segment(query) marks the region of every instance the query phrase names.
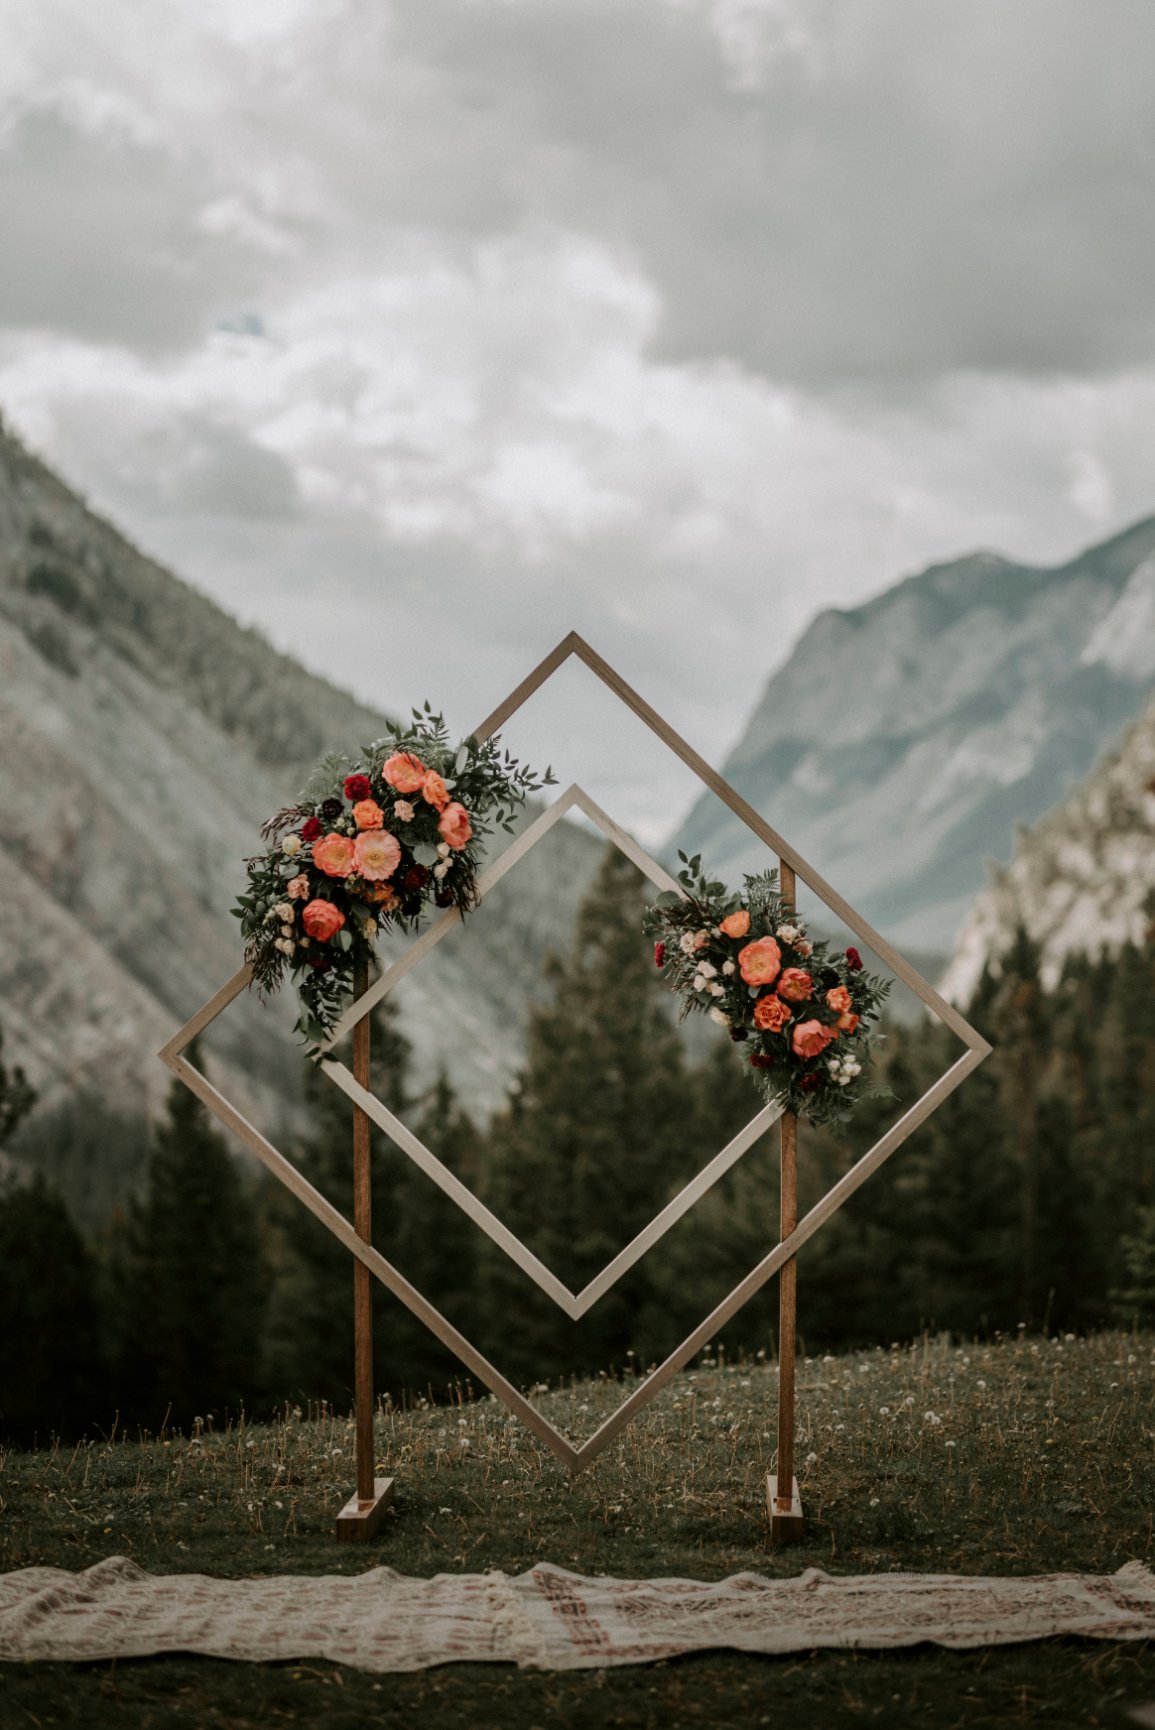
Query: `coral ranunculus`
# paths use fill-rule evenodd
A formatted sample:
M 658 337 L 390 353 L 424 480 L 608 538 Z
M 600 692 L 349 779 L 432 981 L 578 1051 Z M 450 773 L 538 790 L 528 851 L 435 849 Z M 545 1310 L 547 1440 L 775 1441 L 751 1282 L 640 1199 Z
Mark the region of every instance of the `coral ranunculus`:
M 472 825 L 468 813 L 463 805 L 458 802 L 451 802 L 439 818 L 438 831 L 445 842 L 455 851 L 465 848 L 472 836 Z
M 352 814 L 358 830 L 368 830 L 382 828 L 384 821 L 384 811 L 372 798 L 366 797 L 354 804 Z
M 777 985 L 777 992 L 790 1002 L 798 1003 L 806 1001 L 813 995 L 814 983 L 812 976 L 803 969 L 789 968 L 782 973 Z
M 747 935 L 750 928 L 750 919 L 749 912 L 745 909 L 740 909 L 728 915 L 721 921 L 719 928 L 724 935 L 733 939 L 738 939 Z
M 428 770 L 424 777 L 421 790 L 423 799 L 440 812 L 444 811 L 449 802 L 449 793 L 441 776 L 436 771 Z
M 827 991 L 825 995 L 825 1002 L 829 1008 L 841 1014 L 850 1010 L 852 1006 L 852 999 L 849 991 L 844 985 L 840 985 Z
M 815 1020 L 798 1023 L 791 1034 L 791 1048 L 797 1056 L 808 1059 L 818 1056 L 837 1036 L 836 1030 Z
M 343 791 L 346 798 L 352 802 L 359 802 L 370 798 L 372 789 L 369 778 L 363 774 L 357 773 L 346 778 L 343 784 Z
M 383 779 L 398 792 L 405 794 L 415 793 L 421 789 L 426 772 L 425 766 L 415 754 L 407 752 L 399 752 L 391 756 L 384 764 L 382 770 Z
M 402 856 L 402 850 L 399 842 L 393 834 L 383 829 L 366 829 L 358 835 L 353 848 L 357 873 L 368 882 L 383 881 L 391 876 Z
M 769 995 L 758 999 L 754 1006 L 753 1019 L 756 1026 L 763 1030 L 778 1033 L 793 1019 L 792 1011 L 777 995 Z
M 345 925 L 345 917 L 333 903 L 322 899 L 313 899 L 306 904 L 302 913 L 302 923 L 307 934 L 317 940 L 327 942 Z
M 765 936 L 745 946 L 738 954 L 739 969 L 743 978 L 748 985 L 773 985 L 781 966 L 781 951 L 777 942 L 769 936 Z
M 354 868 L 354 843 L 346 836 L 334 833 L 330 833 L 315 841 L 312 848 L 312 858 L 315 865 L 326 875 L 343 878 L 349 876 Z
M 845 1032 L 853 1034 L 857 1028 L 861 1018 L 857 1013 L 845 1012 L 840 1015 L 836 1025 L 840 1033 Z

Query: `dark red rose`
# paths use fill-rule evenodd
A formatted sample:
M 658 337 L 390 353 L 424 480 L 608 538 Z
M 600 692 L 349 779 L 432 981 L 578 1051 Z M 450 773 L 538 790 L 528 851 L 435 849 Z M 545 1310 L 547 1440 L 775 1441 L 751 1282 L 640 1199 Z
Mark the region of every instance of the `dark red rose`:
M 822 1084 L 822 1076 L 818 1073 L 809 1073 L 801 1076 L 798 1081 L 799 1091 L 806 1092 L 814 1091 Z
M 334 797 L 330 797 L 323 802 L 320 809 L 323 817 L 331 821 L 342 815 L 344 807 L 342 801 Z
M 750 1065 L 758 1069 L 768 1069 L 774 1067 L 776 1063 L 776 1059 L 773 1055 L 757 1051 L 750 1053 L 749 1061 Z
M 421 864 L 415 862 L 405 869 L 400 879 L 402 888 L 408 891 L 418 891 L 424 888 L 429 879 L 430 874 L 428 868 Z
M 748 1029 L 743 1025 L 731 1025 L 728 1030 L 730 1039 L 736 1042 L 745 1041 L 748 1037 Z
M 363 774 L 354 774 L 345 779 L 343 787 L 345 798 L 351 802 L 355 802 L 370 798 L 372 790 L 369 778 Z
M 856 948 L 850 947 L 844 952 L 849 970 L 854 971 L 862 970 L 864 964 L 860 954 Z
M 322 953 L 309 955 L 309 963 L 315 971 L 322 973 L 328 970 L 332 964 L 330 955 Z
M 653 955 L 655 966 L 659 968 L 663 968 L 665 963 L 666 945 L 664 941 L 659 941 L 654 944 Z
M 300 834 L 302 841 L 308 842 L 316 838 L 322 831 L 322 825 L 319 819 L 314 815 L 307 818 L 301 829 Z
M 438 889 L 434 897 L 436 905 L 441 908 L 447 908 L 453 905 L 455 899 L 452 890 L 443 886 Z
M 817 973 L 818 984 L 825 989 L 836 987 L 840 982 L 839 976 L 836 970 L 830 967 L 824 967 Z

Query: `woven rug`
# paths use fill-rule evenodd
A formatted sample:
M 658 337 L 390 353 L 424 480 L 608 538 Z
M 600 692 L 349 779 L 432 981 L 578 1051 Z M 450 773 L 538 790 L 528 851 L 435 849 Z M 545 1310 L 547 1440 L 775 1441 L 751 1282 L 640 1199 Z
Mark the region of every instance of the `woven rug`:
M 837 1577 L 812 1568 L 795 1578 L 777 1580 L 746 1572 L 714 1584 L 675 1579 L 635 1581 L 583 1577 L 546 1563 L 515 1577 L 499 1573 L 409 1578 L 382 1566 L 354 1576 L 282 1576 L 233 1580 L 191 1574 L 151 1575 L 125 1557 L 111 1557 L 80 1573 L 37 1567 L 0 1576 L 0 1660 L 88 1660 L 178 1651 L 249 1660 L 327 1659 L 371 1671 L 411 1671 L 449 1662 L 504 1662 L 542 1670 L 568 1670 L 650 1662 L 688 1652 L 727 1649 L 773 1654 L 827 1647 L 890 1648 L 929 1642 L 960 1649 L 1070 1635 L 1115 1641 L 1155 1638 L 1155 1576 L 1135 1561 L 1109 1576 L 1053 1575 L 1011 1579 L 913 1574 Z

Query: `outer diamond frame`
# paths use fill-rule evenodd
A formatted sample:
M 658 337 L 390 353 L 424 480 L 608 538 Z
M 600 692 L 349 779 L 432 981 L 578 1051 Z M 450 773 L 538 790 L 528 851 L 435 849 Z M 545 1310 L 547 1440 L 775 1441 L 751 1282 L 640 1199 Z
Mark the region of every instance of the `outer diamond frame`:
M 476 735 L 483 739 L 496 732 L 571 655 L 579 659 L 681 759 L 841 920 L 946 1024 L 967 1049 L 941 1077 L 817 1203 L 788 1237 L 779 1242 L 583 1444 L 576 1447 L 376 1250 L 359 1236 L 352 1225 L 183 1055 L 186 1048 L 252 981 L 249 967 L 242 967 L 160 1052 L 161 1059 L 318 1219 L 464 1363 L 572 1472 L 582 1469 L 633 1419 L 717 1332 L 813 1235 L 990 1053 L 991 1047 L 949 1003 L 861 916 L 577 634 L 571 632 L 481 725 Z M 341 1018 L 329 1044 L 357 1023 L 395 982 L 407 957 L 390 969 Z M 379 1102 L 359 1087 L 334 1059 L 324 1058 L 329 1074 L 368 1113 L 376 1118 Z M 651 861 L 641 865 L 638 846 L 613 824 L 611 837 L 649 876 Z M 516 841 L 492 869 L 509 868 L 520 855 Z M 597 808 L 574 788 L 566 796 L 592 816 Z M 602 828 L 611 821 L 599 812 L 594 818 Z M 435 925 L 412 948 L 433 937 Z

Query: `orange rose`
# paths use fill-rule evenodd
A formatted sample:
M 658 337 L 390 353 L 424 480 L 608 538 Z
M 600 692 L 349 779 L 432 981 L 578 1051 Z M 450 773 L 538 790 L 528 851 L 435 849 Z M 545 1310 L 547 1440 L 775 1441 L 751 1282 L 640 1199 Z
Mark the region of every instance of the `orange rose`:
M 328 901 L 321 899 L 314 899 L 307 903 L 302 912 L 302 923 L 308 935 L 320 941 L 329 942 L 345 924 L 345 918 L 338 908 Z
M 859 1024 L 860 1015 L 844 1011 L 840 1016 L 836 1025 L 839 1031 L 853 1034 Z
M 793 1018 L 792 1012 L 782 1000 L 775 995 L 769 995 L 758 999 L 754 1007 L 753 1016 L 754 1023 L 758 1028 L 775 1033 L 780 1032 Z
M 473 833 L 470 819 L 465 807 L 458 802 L 451 802 L 438 820 L 438 831 L 445 842 L 454 850 L 461 850 L 467 845 Z
M 795 1054 L 805 1059 L 816 1057 L 837 1037 L 836 1031 L 816 1020 L 811 1020 L 797 1024 L 791 1035 L 791 1047 Z
M 386 913 L 398 905 L 400 899 L 395 888 L 386 881 L 367 882 L 359 898 L 377 907 L 381 912 Z
M 382 778 L 397 791 L 403 794 L 415 793 L 421 789 L 426 771 L 424 765 L 416 755 L 406 752 L 399 752 L 391 756 L 384 764 L 382 770 Z
M 444 811 L 449 802 L 449 793 L 441 776 L 432 769 L 425 773 L 421 789 L 424 800 L 440 812 Z
M 352 814 L 358 829 L 363 831 L 382 828 L 384 821 L 384 812 L 373 798 L 366 798 L 355 803 L 352 808 Z
M 312 846 L 312 858 L 315 865 L 327 875 L 343 878 L 349 876 L 354 868 L 354 851 L 353 842 L 343 834 L 331 833 L 317 839 Z
M 852 1008 L 852 999 L 848 988 L 841 985 L 827 991 L 825 995 L 825 1001 L 828 1007 L 840 1013 L 848 1011 Z
M 720 922 L 720 931 L 729 938 L 737 939 L 747 935 L 750 928 L 750 919 L 749 912 L 743 908 L 730 914 Z
M 370 829 L 362 832 L 357 837 L 354 849 L 357 873 L 368 882 L 382 881 L 391 876 L 401 858 L 401 846 L 396 837 L 390 832 L 383 829 Z
M 777 979 L 781 964 L 781 951 L 777 942 L 768 935 L 745 946 L 738 954 L 739 969 L 742 977 L 748 985 L 770 985 Z
M 782 973 L 777 985 L 777 992 L 787 1000 L 795 1003 L 804 1002 L 812 996 L 814 988 L 813 978 L 804 969 L 788 968 Z

